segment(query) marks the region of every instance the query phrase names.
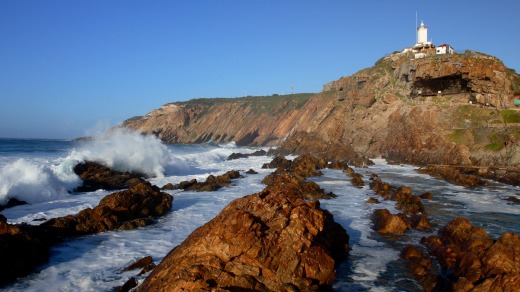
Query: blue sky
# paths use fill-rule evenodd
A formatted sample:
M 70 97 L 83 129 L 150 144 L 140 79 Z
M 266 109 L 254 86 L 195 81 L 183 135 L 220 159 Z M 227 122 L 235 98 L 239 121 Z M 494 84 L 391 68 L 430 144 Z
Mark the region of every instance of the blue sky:
M 77 0 L 0 0 L 0 137 L 51 138 L 72 138 L 89 134 L 137 115 L 143 115 L 165 103 L 201 97 L 231 97 L 290 93 L 293 81 L 295 92 L 320 92 L 323 84 L 373 65 L 382 56 L 415 43 L 415 13 L 429 26 L 428 36 L 435 44 L 449 43 L 459 51 L 469 49 L 493 55 L 503 60 L 505 65 L 520 72 L 520 22 L 517 17 L 520 6 L 517 1 L 452 1 L 448 4 L 436 4 L 432 1 L 295 1 L 254 0 L 242 1 L 191 0 L 174 1 L 98 0 L 81 1 Z

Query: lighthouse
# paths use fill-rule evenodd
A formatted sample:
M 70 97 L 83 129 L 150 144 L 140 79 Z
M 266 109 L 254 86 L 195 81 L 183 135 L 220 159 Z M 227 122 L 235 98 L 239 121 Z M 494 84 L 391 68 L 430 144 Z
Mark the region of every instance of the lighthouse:
M 425 26 L 423 21 L 421 21 L 421 25 L 417 28 L 417 44 L 428 44 L 427 37 L 427 32 L 428 28 Z
M 414 54 L 415 59 L 423 58 L 430 54 L 435 54 L 435 50 L 430 51 L 436 47 L 432 44 L 433 43 L 428 41 L 428 37 L 427 33 L 429 28 L 425 25 L 423 21 L 421 21 L 421 23 L 419 27 L 417 27 L 416 44 L 412 46 L 411 50 Z

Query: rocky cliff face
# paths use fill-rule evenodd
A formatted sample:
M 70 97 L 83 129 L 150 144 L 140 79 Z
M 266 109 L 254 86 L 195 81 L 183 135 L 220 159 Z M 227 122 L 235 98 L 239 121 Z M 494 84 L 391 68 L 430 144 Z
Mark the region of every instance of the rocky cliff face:
M 514 96 L 520 92 L 520 77 L 512 70 L 505 67 L 501 61 L 493 57 L 473 52 L 462 54 L 435 56 L 419 59 L 412 59 L 404 54 L 395 54 L 381 59 L 372 67 L 362 70 L 357 73 L 326 84 L 322 92 L 314 95 L 309 94 L 231 99 L 206 99 L 168 104 L 144 116 L 124 121 L 123 127 L 131 128 L 147 134 L 154 134 L 169 143 L 235 142 L 239 145 L 279 145 L 300 132 L 310 133 L 322 142 L 338 144 L 351 148 L 362 155 L 370 157 L 383 157 L 409 163 L 421 164 L 434 163 L 459 164 L 497 164 L 508 165 L 520 163 L 520 127 L 516 127 L 520 122 L 520 113 L 512 109 Z

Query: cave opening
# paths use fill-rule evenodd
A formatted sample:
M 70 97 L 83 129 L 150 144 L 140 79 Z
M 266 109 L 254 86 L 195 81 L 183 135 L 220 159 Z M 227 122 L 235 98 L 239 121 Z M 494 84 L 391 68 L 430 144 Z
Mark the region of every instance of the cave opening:
M 433 96 L 439 94 L 439 92 L 444 95 L 458 94 L 462 93 L 466 93 L 470 91 L 468 87 L 468 80 L 463 78 L 461 74 L 456 76 L 451 76 L 429 79 L 419 79 L 415 81 L 412 87 L 412 97 L 425 96 Z

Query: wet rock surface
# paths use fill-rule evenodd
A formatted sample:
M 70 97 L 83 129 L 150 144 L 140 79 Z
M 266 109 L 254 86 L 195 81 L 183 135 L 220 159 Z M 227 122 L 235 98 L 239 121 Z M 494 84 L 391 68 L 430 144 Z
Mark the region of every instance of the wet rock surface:
M 12 225 L 7 223 L 5 217 L 0 214 L 0 286 L 30 273 L 38 265 L 48 261 L 49 251 L 52 245 L 72 236 L 84 235 L 118 229 L 126 230 L 148 225 L 155 219 L 171 209 L 173 197 L 166 193 L 161 192 L 158 188 L 147 182 L 139 182 L 126 190 L 110 194 L 103 198 L 95 208 L 89 208 L 81 211 L 77 214 L 51 219 L 37 226 L 25 225 Z
M 110 190 L 116 190 L 125 189 L 137 183 L 145 181 L 143 180 L 144 175 L 130 172 L 117 171 L 110 168 L 99 163 L 91 161 L 87 161 L 76 165 L 73 170 L 83 181 L 82 185 L 74 190 L 78 192 L 88 192 L 95 191 L 99 189 Z
M 439 230 L 437 234 L 420 240 L 427 248 L 429 254 L 419 252 L 412 256 L 410 250 L 417 250 L 417 247 L 407 247 L 403 252 L 403 256 L 408 262 L 411 271 L 426 291 L 434 291 L 438 290 L 449 291 L 517 291 L 520 287 L 520 236 L 515 233 L 506 232 L 498 240 L 494 240 L 480 227 L 474 227 L 466 218 L 458 217 L 453 220 L 447 225 Z M 441 266 L 441 274 L 431 269 L 432 264 L 427 262 L 432 255 Z
M 227 160 L 232 160 L 236 159 L 247 158 L 253 156 L 265 156 L 267 155 L 267 151 L 263 150 L 258 150 L 252 153 L 232 153 L 232 154 L 228 156 Z
M 328 160 L 342 160 L 352 165 L 359 166 L 370 165 L 374 164 L 371 160 L 361 155 L 348 145 L 342 144 L 332 141 L 327 141 L 315 133 L 299 132 L 286 141 L 278 148 L 274 152 L 274 154 L 281 155 L 287 155 L 291 154 L 295 155 L 310 154 L 318 157 L 322 157 Z
M 306 291 L 324 289 L 330 286 L 335 278 L 335 266 L 348 255 L 348 235 L 341 225 L 335 223 L 331 214 L 320 208 L 318 201 L 305 201 L 297 184 L 291 183 L 271 183 L 262 192 L 234 200 L 215 218 L 192 233 L 185 241 L 170 252 L 138 289 L 139 291 L 194 290 L 279 291 Z
M 243 178 L 237 170 L 231 170 L 222 175 L 216 176 L 212 175 L 208 176 L 204 182 L 199 182 L 195 179 L 188 181 L 183 181 L 178 184 L 174 185 L 170 184 L 164 186 L 162 189 L 172 190 L 176 189 L 180 189 L 190 191 L 196 191 L 200 192 L 209 191 L 215 191 L 230 184 L 232 179 Z
M 470 188 L 481 186 L 488 185 L 489 183 L 476 175 L 470 174 L 466 174 L 455 168 L 451 167 L 443 166 L 442 167 L 430 165 L 426 167 L 421 169 L 420 168 L 420 173 L 425 173 L 435 177 L 443 179 L 451 183 L 464 186 Z
M 18 277 L 22 277 L 33 271 L 34 267 L 47 261 L 49 254 L 50 243 L 44 238 L 37 237 L 17 226 L 8 224 L 6 218 L 0 214 L 0 287 L 14 280 Z
M 294 161 L 288 160 L 277 156 L 269 165 L 274 166 L 278 166 L 274 172 L 268 175 L 263 179 L 262 183 L 270 186 L 272 185 L 287 184 L 293 186 L 305 199 L 328 199 L 336 197 L 336 195 L 332 193 L 327 193 L 316 183 L 312 181 L 306 181 L 305 178 L 309 177 L 322 175 L 321 169 L 327 166 L 327 162 L 325 160 L 317 158 L 311 155 L 305 154 L 294 159 Z
M 381 234 L 390 235 L 400 235 L 405 233 L 405 231 L 409 229 L 406 219 L 401 216 L 392 214 L 386 209 L 376 209 L 373 213 L 371 218 L 374 225 L 373 228 L 376 231 Z
M 171 209 L 172 205 L 173 197 L 166 193 L 162 192 L 156 187 L 147 182 L 142 182 L 132 186 L 127 190 L 122 191 L 110 194 L 103 198 L 95 208 L 88 208 L 79 212 L 78 214 L 51 219 L 41 224 L 39 228 L 44 228 L 46 231 L 59 237 L 89 234 L 99 232 L 118 229 L 126 230 L 144 226 L 150 224 L 155 219 Z
M 374 211 L 371 217 L 373 224 L 373 229 L 381 234 L 388 235 L 401 235 L 410 229 L 414 229 L 424 231 L 430 230 L 431 226 L 420 198 L 412 194 L 411 188 L 406 186 L 396 188 L 376 177 L 370 182 L 371 189 L 385 200 L 392 200 L 396 202 L 394 207 L 403 212 L 398 214 L 392 214 L 386 209 L 378 209 Z M 377 199 L 371 197 L 367 203 L 376 203 Z
M 15 198 L 11 198 L 4 204 L 0 204 L 0 211 L 2 211 L 2 210 L 16 206 L 23 205 L 27 204 L 27 202 L 20 200 L 19 200 Z

